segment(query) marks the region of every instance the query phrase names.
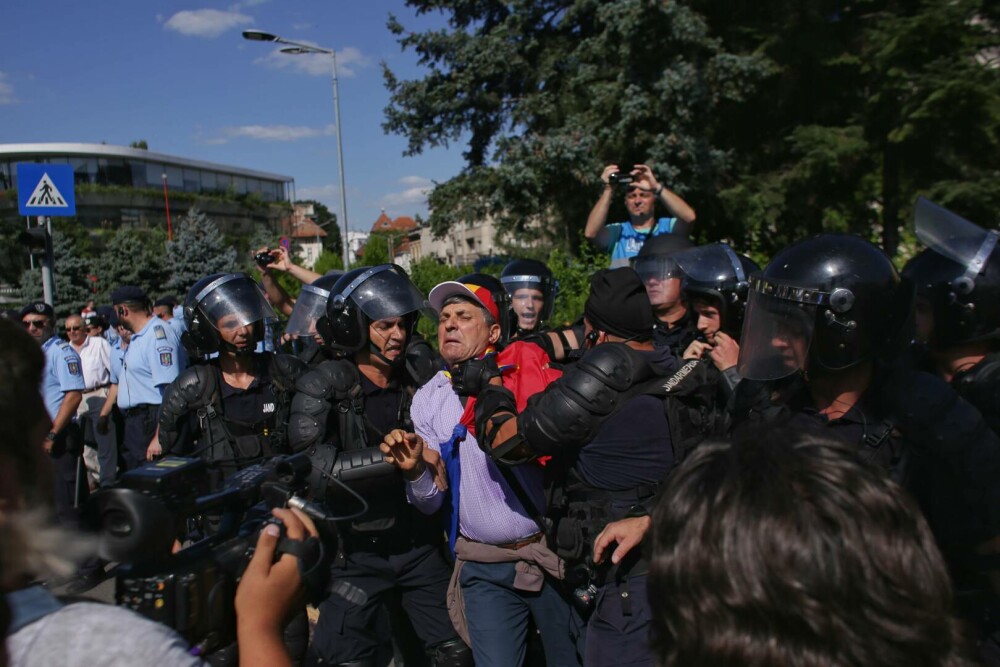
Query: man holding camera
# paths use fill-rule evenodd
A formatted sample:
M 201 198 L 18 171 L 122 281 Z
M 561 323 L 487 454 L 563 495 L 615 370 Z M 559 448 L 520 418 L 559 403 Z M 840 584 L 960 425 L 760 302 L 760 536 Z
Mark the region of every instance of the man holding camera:
M 682 198 L 659 182 L 648 165 L 636 164 L 628 173 L 615 164 L 608 164 L 603 171 L 600 179 L 605 185 L 600 197 L 589 214 L 584 235 L 599 247 L 611 251 L 611 268 L 627 266 L 629 259 L 638 253 L 646 239 L 652 236 L 672 233 L 686 236 L 696 217 L 694 210 Z M 629 221 L 607 224 L 607 218 L 615 189 L 624 189 L 626 206 L 629 217 Z M 654 219 L 656 201 L 663 202 L 672 217 Z

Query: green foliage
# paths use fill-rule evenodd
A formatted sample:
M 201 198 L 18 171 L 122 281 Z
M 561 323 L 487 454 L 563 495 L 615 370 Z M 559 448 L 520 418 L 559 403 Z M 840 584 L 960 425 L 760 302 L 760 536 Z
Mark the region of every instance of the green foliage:
M 73 236 L 53 225 L 53 248 L 54 264 L 53 268 L 54 284 L 54 307 L 57 317 L 64 317 L 74 312 L 79 312 L 89 299 L 94 298 L 92 292 L 93 284 L 88 278 L 92 271 L 92 262 L 77 252 Z M 35 261 L 36 268 L 24 271 L 21 277 L 21 299 L 26 302 L 43 298 L 43 291 L 41 273 L 41 259 L 39 255 Z
M 97 303 L 111 304 L 110 295 L 115 288 L 125 285 L 135 285 L 140 287 L 154 300 L 165 293 L 165 286 L 170 273 L 165 253 L 166 233 L 161 229 L 144 230 L 140 229 L 120 228 L 110 239 L 96 262 L 95 273 L 98 278 Z M 184 292 L 178 292 L 182 297 Z
M 389 249 L 389 237 L 385 235 L 372 233 L 369 236 L 365 244 L 363 258 L 365 265 L 374 266 L 390 262 Z
M 223 236 L 216 225 L 205 214 L 192 207 L 184 217 L 180 218 L 175 226 L 174 240 L 166 242 L 166 251 L 169 259 L 170 275 L 166 285 L 173 293 L 184 294 L 201 278 L 214 273 L 235 271 L 237 267 L 235 248 L 226 246 Z
M 407 0 L 418 14 L 442 11 L 449 22 L 447 29 L 411 33 L 393 17 L 388 23 L 403 48 L 415 52 L 426 72 L 421 79 L 401 80 L 384 64 L 383 75 L 391 96 L 383 127 L 408 139 L 407 155 L 457 142 L 465 143 L 466 169 L 432 190 L 430 225 L 439 233 L 460 223 L 493 215 L 503 230 L 524 232 L 526 220 L 544 218 L 549 241 L 573 250 L 598 191 L 597 177 L 605 163 L 650 162 L 661 181 L 687 199 L 699 214 L 694 232 L 700 241 L 726 240 L 762 259 L 794 240 L 819 231 L 852 231 L 870 237 L 876 228 L 886 251 L 895 255 L 916 194 L 924 193 L 973 220 L 989 225 L 1000 203 L 1000 76 L 996 53 L 1000 13 L 988 0 L 867 0 L 857 3 L 816 0 L 748 3 L 737 0 L 686 0 L 677 2 L 566 0 L 458 3 Z M 616 203 L 610 218 L 625 219 Z
M 316 273 L 325 274 L 332 270 L 338 269 L 343 270 L 343 264 L 342 256 L 334 250 L 324 250 L 318 258 L 313 268 Z
M 582 244 L 579 256 L 573 257 L 564 250 L 558 248 L 552 251 L 547 264 L 559 286 L 559 289 L 550 326 L 570 325 L 582 315 L 587 297 L 589 294 L 591 277 L 598 269 L 607 268 L 608 262 L 606 254 L 596 250 L 587 244 Z
M 129 145 L 130 148 L 145 150 L 148 150 L 148 145 L 146 140 L 142 139 L 130 142 Z

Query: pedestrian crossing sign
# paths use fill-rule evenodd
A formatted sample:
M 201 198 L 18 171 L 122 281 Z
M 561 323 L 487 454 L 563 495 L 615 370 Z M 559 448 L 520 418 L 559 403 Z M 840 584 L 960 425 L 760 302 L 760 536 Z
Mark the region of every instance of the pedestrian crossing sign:
M 17 163 L 16 167 L 19 210 L 20 215 L 29 216 L 76 216 L 73 166 L 68 164 Z

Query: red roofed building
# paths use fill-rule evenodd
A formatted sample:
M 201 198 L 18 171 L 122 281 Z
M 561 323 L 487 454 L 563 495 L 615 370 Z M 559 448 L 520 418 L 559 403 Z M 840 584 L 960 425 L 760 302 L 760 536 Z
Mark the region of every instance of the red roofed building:
M 312 204 L 294 204 L 293 214 L 283 219 L 281 227 L 283 235 L 291 238 L 301 249 L 301 262 L 304 267 L 312 269 L 323 250 L 323 239 L 328 234 L 313 220 L 314 210 Z

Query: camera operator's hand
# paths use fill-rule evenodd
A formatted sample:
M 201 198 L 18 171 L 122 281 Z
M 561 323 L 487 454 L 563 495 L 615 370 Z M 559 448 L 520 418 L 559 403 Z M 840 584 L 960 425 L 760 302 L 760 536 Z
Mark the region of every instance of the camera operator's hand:
M 651 519 L 648 515 L 623 519 L 608 524 L 597 537 L 594 542 L 593 559 L 595 563 L 601 563 L 604 558 L 606 549 L 613 543 L 617 543 L 617 547 L 611 555 L 611 563 L 617 564 L 637 545 L 642 541 L 651 526 Z
M 284 647 L 282 632 L 285 621 L 302 596 L 302 582 L 296 557 L 286 553 L 275 564 L 274 557 L 281 531 L 277 525 L 270 524 L 261 532 L 254 555 L 247 567 L 236 592 L 237 635 L 241 665 L 290 665 L 291 661 Z M 287 538 L 295 540 L 304 540 L 310 536 L 318 536 L 317 528 L 308 516 L 298 510 L 274 509 L 271 513 L 283 522 Z
M 655 193 L 658 191 L 661 185 L 655 176 L 652 170 L 648 165 L 642 164 L 636 164 L 630 173 L 635 177 L 637 181 L 644 180 L 648 183 L 651 191 Z
M 421 476 L 426 466 L 423 456 L 424 442 L 419 435 L 399 429 L 395 429 L 386 435 L 380 447 L 380 451 L 384 454 L 386 462 L 397 466 L 408 480 L 413 481 Z
M 610 175 L 620 171 L 618 165 L 614 164 L 608 164 L 603 170 L 601 175 L 601 179 L 607 188 L 611 188 L 610 179 Z

